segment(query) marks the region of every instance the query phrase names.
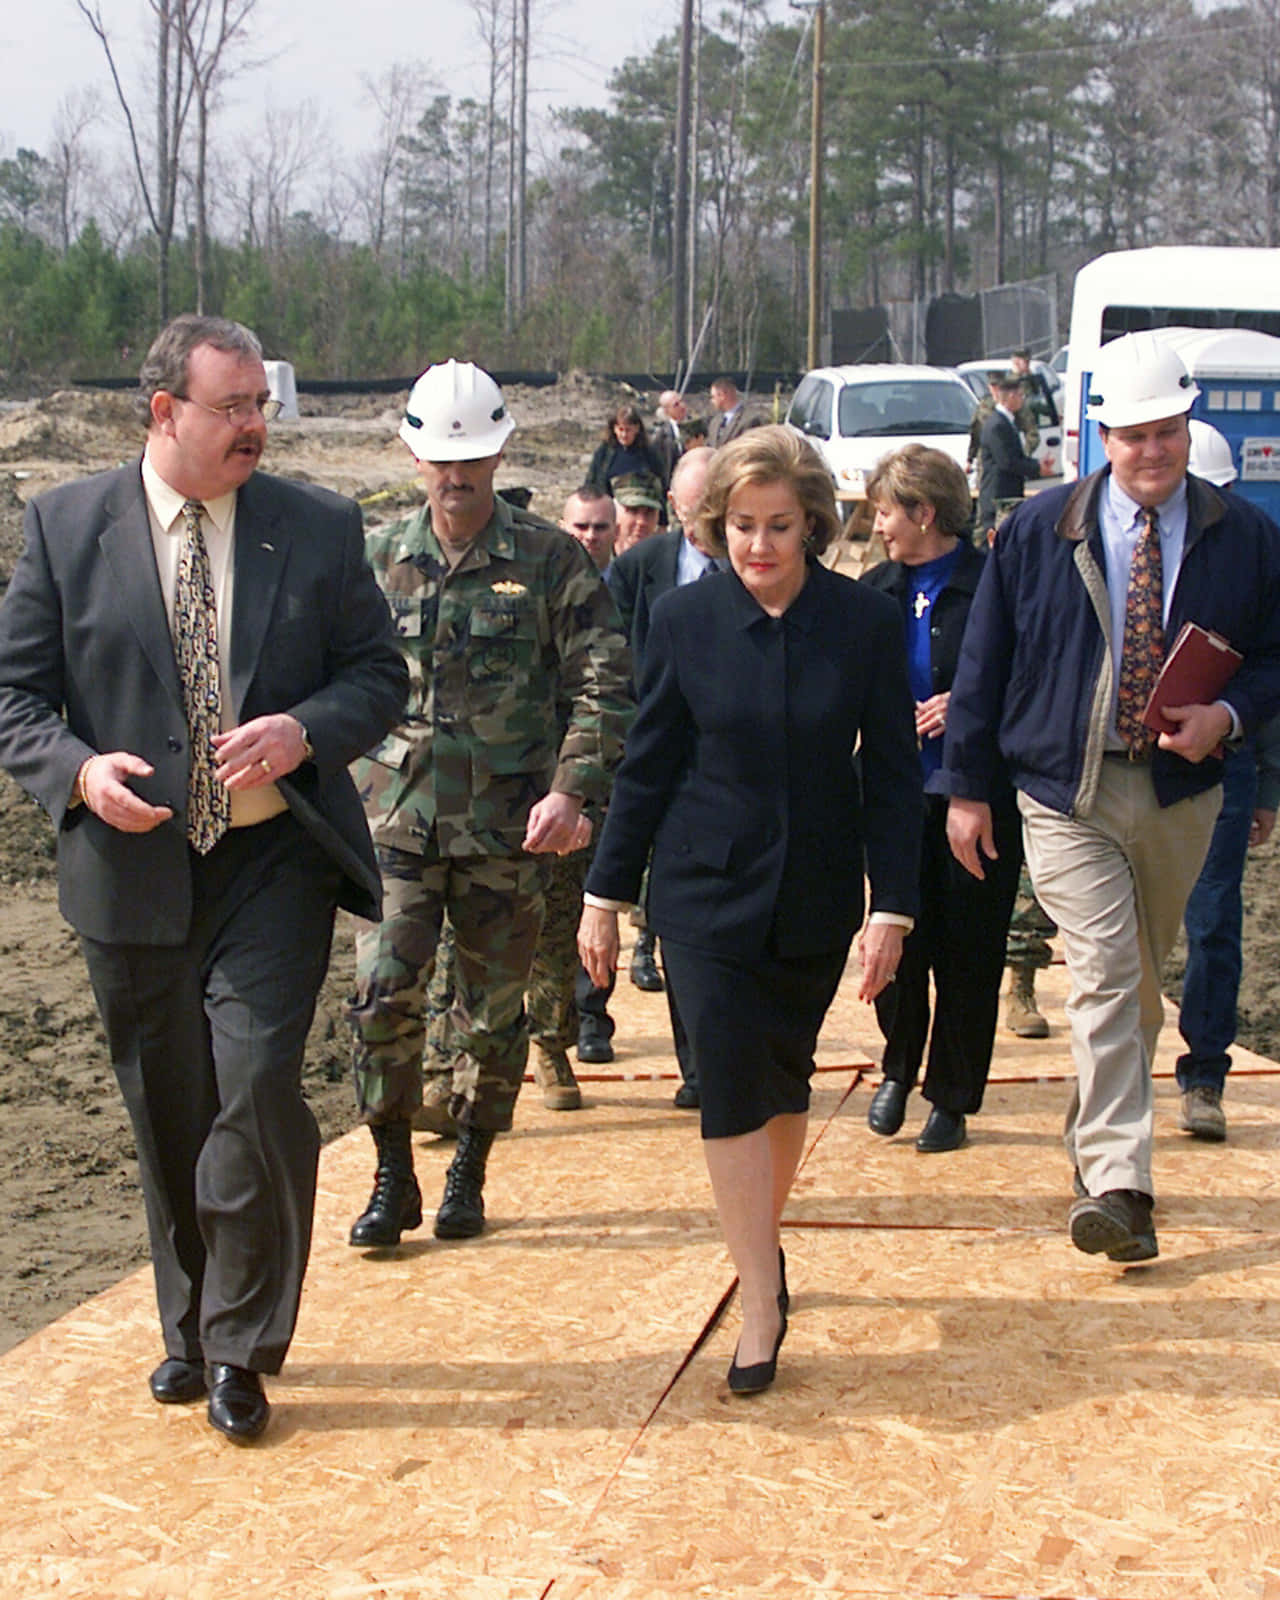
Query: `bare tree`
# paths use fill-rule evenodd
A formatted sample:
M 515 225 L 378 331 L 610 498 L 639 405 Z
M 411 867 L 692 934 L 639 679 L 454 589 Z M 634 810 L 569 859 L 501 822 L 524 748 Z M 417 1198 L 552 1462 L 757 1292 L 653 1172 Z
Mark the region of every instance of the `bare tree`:
M 502 0 L 472 0 L 472 9 L 476 19 L 477 29 L 488 53 L 487 97 L 486 101 L 482 270 L 486 278 L 490 270 L 492 241 L 494 230 L 494 190 L 498 135 L 497 96 L 507 62 L 504 53 L 506 34 L 502 22 Z
M 196 152 L 193 182 L 195 206 L 195 248 L 196 310 L 202 313 L 206 310 L 208 230 L 207 169 L 209 121 L 217 91 L 230 73 L 236 50 L 244 45 L 256 0 L 171 0 L 191 82 L 196 118 Z
M 381 257 L 385 248 L 389 210 L 402 151 L 402 141 L 416 127 L 428 94 L 434 88 L 434 81 L 422 63 L 394 64 L 378 80 L 364 79 L 367 96 L 378 112 L 379 120 L 376 143 L 360 162 L 360 174 L 365 186 L 365 204 L 369 242 L 376 256 Z
M 92 172 L 93 158 L 86 146 L 86 134 L 101 116 L 101 99 L 96 90 L 72 91 L 64 97 L 56 112 L 49 156 L 51 202 L 55 214 L 61 251 L 65 254 L 80 230 L 80 197 L 82 189 Z
M 153 46 L 156 70 L 154 110 L 155 130 L 154 165 L 149 177 L 143 141 L 121 79 L 99 0 L 76 0 L 77 7 L 101 43 L 128 131 L 134 169 L 150 226 L 157 242 L 157 299 L 160 322 L 169 320 L 169 265 L 174 226 L 182 138 L 192 99 L 192 85 L 185 72 L 186 62 L 177 12 L 184 0 L 149 0 L 154 22 Z
M 240 216 L 242 238 L 273 256 L 281 250 L 287 218 L 293 212 L 296 187 L 316 167 L 324 149 L 324 128 L 317 104 L 309 99 L 290 109 L 272 108 L 265 113 L 261 127 L 240 141 L 235 168 L 242 185 L 229 173 L 228 190 Z

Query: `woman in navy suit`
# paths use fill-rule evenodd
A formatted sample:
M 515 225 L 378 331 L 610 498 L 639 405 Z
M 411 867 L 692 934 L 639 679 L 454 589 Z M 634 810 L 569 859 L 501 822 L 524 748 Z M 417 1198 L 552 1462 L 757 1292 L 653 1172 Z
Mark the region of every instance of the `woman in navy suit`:
M 864 868 L 871 883 L 871 917 L 862 940 L 862 999 L 871 1000 L 893 978 L 915 909 L 922 796 L 901 623 L 892 601 L 825 569 L 816 559 L 840 528 L 829 474 L 811 445 L 786 428 L 764 426 L 721 448 L 712 464 L 699 517 L 699 544 L 729 558 L 731 570 L 669 592 L 654 608 L 640 683 L 640 703 L 587 886 L 579 949 L 594 982 L 605 983 L 618 958 L 617 911 L 636 899 L 650 845 L 649 923 L 663 940 L 666 970 L 687 1027 L 701 1092 L 702 1135 L 717 1208 L 742 1290 L 743 1326 L 728 1382 L 735 1393 L 754 1393 L 772 1383 L 789 1307 L 779 1221 L 803 1150 L 815 1043 L 864 913 Z

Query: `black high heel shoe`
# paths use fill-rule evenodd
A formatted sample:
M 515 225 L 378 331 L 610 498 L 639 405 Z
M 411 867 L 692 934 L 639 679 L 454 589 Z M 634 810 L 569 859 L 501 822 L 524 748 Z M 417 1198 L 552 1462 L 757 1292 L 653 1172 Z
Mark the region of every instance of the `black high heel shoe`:
M 777 1361 L 780 1348 L 787 1331 L 787 1319 L 784 1312 L 771 1358 L 745 1367 L 739 1367 L 735 1356 L 728 1372 L 728 1385 L 731 1392 L 738 1395 L 749 1395 L 764 1391 L 773 1384 L 776 1376 Z
M 785 1323 L 790 1310 L 790 1300 L 786 1276 L 786 1263 L 784 1250 L 780 1245 L 779 1250 L 779 1263 L 781 1286 L 777 1296 L 778 1307 Z

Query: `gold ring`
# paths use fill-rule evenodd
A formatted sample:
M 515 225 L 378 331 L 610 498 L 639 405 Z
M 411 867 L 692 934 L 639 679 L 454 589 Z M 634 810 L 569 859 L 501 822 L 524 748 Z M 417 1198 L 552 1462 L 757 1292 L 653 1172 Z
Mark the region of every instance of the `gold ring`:
M 269 760 L 265 758 L 261 758 L 259 764 L 267 774 L 270 774 L 272 769 Z

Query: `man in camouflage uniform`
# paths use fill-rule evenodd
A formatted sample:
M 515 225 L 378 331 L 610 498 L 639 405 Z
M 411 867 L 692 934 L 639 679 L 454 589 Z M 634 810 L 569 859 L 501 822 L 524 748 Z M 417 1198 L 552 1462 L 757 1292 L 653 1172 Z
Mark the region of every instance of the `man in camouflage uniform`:
M 417 459 L 428 505 L 411 517 L 367 536 L 366 553 L 390 607 L 411 678 L 407 718 L 356 770 L 385 885 L 383 923 L 357 943 L 357 993 L 352 1006 L 358 1103 L 378 1151 L 378 1167 L 369 1205 L 351 1229 L 353 1246 L 389 1245 L 421 1221 L 421 1198 L 411 1162 L 410 1122 L 421 1101 L 426 999 L 445 911 L 455 935 L 455 990 L 450 1022 L 456 1049 L 449 1106 L 460 1134 L 434 1227 L 439 1238 L 472 1237 L 484 1228 L 483 1183 L 492 1138 L 510 1127 L 528 1053 L 523 996 L 542 918 L 546 857 L 571 850 L 586 837 L 579 818 L 584 799 L 602 800 L 619 757 L 630 707 L 628 654 L 611 599 L 582 547 L 558 529 L 494 496 L 493 480 L 513 425 L 497 385 L 479 367 L 452 361 L 427 369 L 414 386 L 400 434 Z

